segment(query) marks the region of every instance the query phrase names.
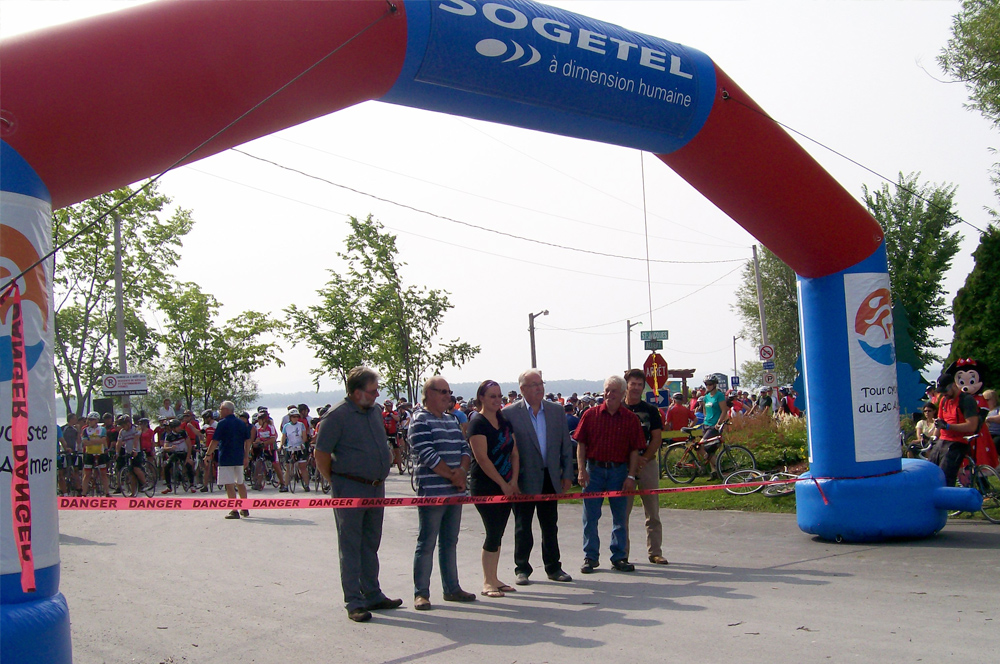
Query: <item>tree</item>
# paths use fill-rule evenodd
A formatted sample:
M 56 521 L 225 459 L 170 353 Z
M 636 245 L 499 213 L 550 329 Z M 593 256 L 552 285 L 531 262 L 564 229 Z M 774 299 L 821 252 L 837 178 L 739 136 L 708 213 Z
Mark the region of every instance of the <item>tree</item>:
M 980 112 L 1000 128 L 1000 3 L 996 0 L 964 0 L 961 11 L 952 19 L 952 37 L 938 57 L 938 62 L 944 71 L 957 80 L 964 82 L 969 91 L 971 102 L 966 106 Z
M 769 250 L 761 245 L 758 253 L 763 299 L 768 331 L 768 341 L 775 349 L 774 372 L 779 383 L 792 383 L 796 375 L 795 362 L 800 352 L 799 326 L 796 275 L 792 269 Z M 742 283 L 736 292 L 736 302 L 734 309 L 743 324 L 741 337 L 758 346 L 763 345 L 755 273 L 753 260 L 749 260 L 743 269 Z M 763 368 L 760 361 L 747 361 L 740 368 L 742 382 L 748 386 L 762 384 Z
M 54 278 L 55 306 L 55 361 L 56 385 L 67 411 L 82 413 L 104 373 L 118 373 L 115 310 L 113 220 L 110 215 L 56 254 Z M 156 296 L 169 288 L 171 271 L 177 264 L 181 239 L 191 230 L 193 223 L 189 210 L 178 209 L 169 219 L 162 220 L 159 215 L 170 202 L 169 198 L 159 194 L 154 184 L 118 209 L 122 228 L 123 295 L 125 306 L 126 345 L 130 368 L 140 366 L 157 355 L 158 335 L 144 321 L 140 313 L 150 307 Z M 57 243 L 70 237 L 94 222 L 109 209 L 132 194 L 132 189 L 125 187 L 53 213 L 54 238 Z
M 238 408 L 244 407 L 258 397 L 257 385 L 252 376 L 253 372 L 271 363 L 284 366 L 277 353 L 280 349 L 274 341 L 266 341 L 265 337 L 283 330 L 283 324 L 255 311 L 244 312 L 220 326 L 215 320 L 220 306 L 215 298 L 192 283 L 183 283 L 159 297 L 159 306 L 165 315 L 165 330 L 162 336 L 165 361 L 164 371 L 160 374 L 158 388 L 165 393 L 180 394 L 187 408 L 192 409 L 197 401 L 204 408 L 216 408 L 222 400 L 232 400 Z
M 920 365 L 913 368 L 920 370 L 939 358 L 932 350 L 943 345 L 932 335 L 933 329 L 947 323 L 943 279 L 960 247 L 960 233 L 948 231 L 958 222 L 952 211 L 955 185 L 920 185 L 918 172 L 905 176 L 901 172 L 893 193 L 887 183 L 874 192 L 863 186 L 865 204 L 884 230 L 891 286 L 895 297 L 905 308 L 909 318 L 908 330 Z
M 971 357 L 986 363 L 995 374 L 1000 371 L 1000 324 L 1000 278 L 1000 228 L 991 224 L 982 236 L 974 255 L 975 264 L 964 285 L 958 292 L 954 300 L 954 336 L 947 364 L 959 358 Z
M 360 364 L 368 364 L 380 372 L 384 387 L 395 396 L 405 394 L 412 403 L 427 372 L 441 372 L 445 366 L 460 366 L 479 353 L 480 348 L 457 339 L 442 343 L 436 341 L 445 314 L 453 307 L 446 291 L 404 285 L 401 272 L 406 263 L 399 261 L 395 235 L 384 232 L 382 224 L 370 215 L 365 220 L 349 217 L 351 232 L 345 243 L 345 251 L 337 255 L 347 263 L 346 276 L 331 270 L 331 278 L 324 288 L 317 291 L 322 303 L 302 310 L 293 304 L 285 310 L 291 319 L 290 340 L 306 342 L 320 360 L 321 368 L 313 371 L 315 386 L 324 373 L 336 375 L 343 379 L 351 368 Z

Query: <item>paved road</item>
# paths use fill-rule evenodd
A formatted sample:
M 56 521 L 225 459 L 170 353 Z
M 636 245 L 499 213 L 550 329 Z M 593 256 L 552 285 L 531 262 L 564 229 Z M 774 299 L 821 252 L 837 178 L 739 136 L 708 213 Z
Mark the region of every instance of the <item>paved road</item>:
M 663 511 L 669 567 L 653 566 L 637 555 L 635 574 L 622 574 L 607 568 L 610 516 L 602 520 L 602 568 L 591 576 L 581 576 L 581 505 L 560 507 L 562 561 L 575 582 L 561 585 L 542 579 L 507 597 L 459 605 L 442 602 L 437 571 L 432 579 L 433 612 L 413 611 L 411 567 L 417 522 L 413 508 L 388 509 L 382 551 L 382 584 L 389 596 L 405 598 L 402 609 L 378 614 L 367 624 L 350 623 L 343 608 L 336 559 L 336 538 L 332 510 L 267 510 L 240 521 L 223 520 L 223 512 L 63 512 L 60 516 L 63 591 L 70 603 L 75 661 L 79 664 L 106 662 L 168 663 L 459 662 L 467 663 L 596 661 L 611 658 L 619 662 L 701 661 L 836 662 L 995 661 L 1000 633 L 1000 527 L 980 522 L 952 523 L 936 537 L 921 541 L 873 545 L 832 544 L 799 532 L 793 516 L 728 512 Z M 479 553 L 484 532 L 477 511 L 467 505 L 459 545 L 460 574 L 464 588 L 478 592 L 481 584 Z M 390 495 L 411 495 L 405 478 L 391 476 Z M 632 543 L 645 542 L 640 517 L 631 528 Z M 510 566 L 512 523 L 504 540 L 503 559 Z M 537 545 L 532 561 L 541 569 Z M 509 566 L 502 579 L 513 582 Z

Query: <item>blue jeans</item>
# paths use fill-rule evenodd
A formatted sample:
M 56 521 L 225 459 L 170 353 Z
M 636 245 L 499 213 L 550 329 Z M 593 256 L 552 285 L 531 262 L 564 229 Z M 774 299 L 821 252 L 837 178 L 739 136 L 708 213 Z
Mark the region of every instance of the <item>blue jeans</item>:
M 460 590 L 457 566 L 457 546 L 463 505 L 445 505 L 441 506 L 418 506 L 419 529 L 413 565 L 414 589 L 414 597 L 430 598 L 429 588 L 432 569 L 435 544 L 438 544 L 438 557 L 444 594 L 454 593 Z
M 598 533 L 598 524 L 602 511 L 603 499 L 584 499 L 583 522 L 583 544 L 584 556 L 595 561 L 599 560 L 600 539 Z M 612 562 L 627 559 L 626 544 L 626 514 L 629 497 L 608 498 L 613 522 L 610 548 Z M 588 462 L 587 467 L 590 480 L 583 493 L 621 490 L 628 475 L 628 464 L 623 464 L 610 468 L 597 467 Z

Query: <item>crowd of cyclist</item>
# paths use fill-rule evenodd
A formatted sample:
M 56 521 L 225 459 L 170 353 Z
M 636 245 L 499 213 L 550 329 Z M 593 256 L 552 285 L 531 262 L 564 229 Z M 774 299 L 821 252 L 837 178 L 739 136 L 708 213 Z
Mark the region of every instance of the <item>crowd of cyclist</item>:
M 206 410 L 199 415 L 172 405 L 166 398 L 156 420 L 141 416 L 134 421 L 129 415 L 91 412 L 84 420 L 70 413 L 64 426 L 59 428 L 58 482 L 61 495 L 88 495 L 93 487 L 98 495 L 110 495 L 114 478 L 125 468 L 130 468 L 140 487 L 146 483 L 148 474 L 155 473 L 155 480 L 164 484 L 161 493 L 208 492 L 216 467 L 218 453 L 206 456 L 219 416 L 218 412 Z M 287 492 L 291 482 L 300 482 L 304 491 L 310 491 L 309 465 L 316 426 L 329 405 L 320 408 L 314 419 L 308 404 L 291 404 L 277 422 L 266 407 L 237 415 L 250 427 L 251 437 L 249 469 L 259 459 L 270 465 L 281 492 Z M 393 463 L 401 474 L 405 472 L 405 460 L 408 453 L 407 434 L 414 406 L 404 400 L 386 400 L 383 405 L 383 418 L 386 435 L 393 452 Z M 704 386 L 691 390 L 687 398 L 679 393 L 673 395 L 670 407 L 661 409 L 663 420 L 673 422 L 679 427 L 704 422 L 706 395 L 711 402 L 717 390 L 710 390 L 710 377 Z M 763 389 L 756 400 L 746 391 L 730 390 L 724 394 L 726 417 L 774 411 L 771 390 Z M 560 393 L 546 395 L 547 400 L 563 404 L 570 424 L 589 408 L 599 405 L 603 399 L 602 395 L 586 392 L 565 397 Z M 464 428 L 477 403 L 453 396 L 452 412 Z M 777 412 L 791 416 L 800 415 L 795 405 L 795 392 L 790 388 L 781 388 Z M 512 390 L 503 400 L 504 406 L 516 400 L 519 396 Z M 187 477 L 187 483 L 174 482 L 180 473 Z

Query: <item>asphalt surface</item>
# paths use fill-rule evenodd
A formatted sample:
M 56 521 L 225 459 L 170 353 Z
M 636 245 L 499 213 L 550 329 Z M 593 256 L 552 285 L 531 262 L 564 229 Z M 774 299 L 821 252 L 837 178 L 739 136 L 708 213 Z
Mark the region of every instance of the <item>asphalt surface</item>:
M 610 514 L 601 521 L 602 567 L 593 575 L 582 576 L 581 504 L 560 506 L 560 541 L 564 567 L 575 579 L 570 583 L 551 583 L 542 573 L 536 523 L 533 583 L 504 598 L 457 604 L 442 601 L 437 569 L 432 578 L 432 612 L 413 611 L 411 566 L 416 534 L 415 508 L 387 508 L 380 558 L 382 590 L 405 601 L 399 610 L 378 612 L 370 623 L 357 624 L 347 620 L 338 573 L 336 535 L 332 510 L 260 510 L 241 520 L 224 520 L 224 512 L 61 512 L 62 591 L 69 601 L 75 662 L 199 663 L 204 662 L 274 663 L 545 662 L 588 661 L 749 661 L 765 657 L 767 662 L 995 662 L 1000 644 L 1000 527 L 980 521 L 954 520 L 934 538 L 874 545 L 825 543 L 799 531 L 793 515 L 662 510 L 668 566 L 649 565 L 642 550 L 633 551 L 636 573 L 619 573 L 609 567 Z M 484 531 L 477 511 L 465 506 L 458 555 L 462 587 L 478 594 L 482 583 L 480 554 Z M 512 584 L 512 520 L 504 540 L 500 578 Z M 412 495 L 407 478 L 392 475 L 388 495 Z M 630 528 L 634 547 L 645 543 L 640 506 Z

